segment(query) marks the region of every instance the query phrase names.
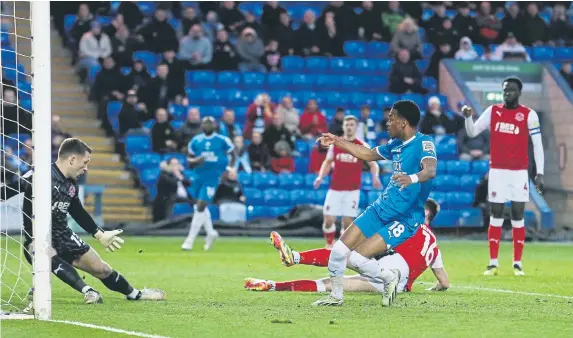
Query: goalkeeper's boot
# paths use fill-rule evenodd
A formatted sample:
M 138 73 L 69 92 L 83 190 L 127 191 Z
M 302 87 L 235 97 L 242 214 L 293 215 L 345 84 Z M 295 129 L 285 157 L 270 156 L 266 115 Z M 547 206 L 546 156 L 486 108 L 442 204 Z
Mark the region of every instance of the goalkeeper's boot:
M 84 300 L 85 304 L 99 304 L 103 303 L 103 299 L 101 295 L 96 291 L 92 289 L 89 289 L 84 295 Z
M 271 242 L 275 248 L 279 251 L 282 263 L 284 266 L 289 267 L 295 264 L 293 254 L 291 249 L 285 242 L 278 232 L 272 231 L 270 235 Z
M 215 231 L 206 235 L 204 249 L 206 251 L 210 250 L 210 249 L 215 241 L 219 236 L 218 232 Z
M 343 299 L 340 299 L 335 297 L 331 295 L 329 295 L 316 301 L 311 304 L 314 306 L 342 306 L 343 304 Z
M 270 291 L 274 290 L 275 286 L 275 285 L 274 281 L 251 278 L 246 278 L 244 282 L 244 288 L 251 291 Z
M 395 275 L 393 279 L 385 285 L 383 294 L 382 295 L 382 306 L 388 307 L 389 306 L 395 301 L 397 294 L 397 288 L 401 275 L 400 271 L 396 269 L 391 270 L 394 274 Z
M 166 294 L 163 290 L 157 289 L 151 289 L 145 288 L 141 290 L 140 289 L 140 294 L 139 298 L 136 299 L 139 300 L 151 300 L 156 301 L 165 300 L 166 298 Z
M 498 274 L 498 267 L 495 265 L 488 265 L 485 272 L 484 273 L 485 276 L 497 276 Z
M 514 271 L 514 275 L 517 276 L 525 276 L 525 274 L 522 267 L 518 264 L 514 264 L 513 267 Z

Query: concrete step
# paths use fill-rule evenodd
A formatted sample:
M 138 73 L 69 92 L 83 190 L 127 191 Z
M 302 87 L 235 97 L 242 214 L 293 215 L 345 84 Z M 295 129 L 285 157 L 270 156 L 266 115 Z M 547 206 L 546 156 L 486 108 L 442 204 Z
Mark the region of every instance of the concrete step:
M 108 205 L 104 204 L 102 209 L 102 213 L 105 214 L 109 213 L 122 214 L 126 217 L 133 215 L 142 215 L 149 214 L 149 210 L 147 207 L 139 206 L 123 205 L 125 206 L 119 205 Z M 93 205 L 86 205 L 86 210 L 89 212 L 93 212 Z
M 125 164 L 122 162 L 92 161 L 90 161 L 89 168 L 91 170 L 113 170 L 120 171 L 125 169 Z
M 126 215 L 122 213 L 104 213 L 103 216 L 104 222 L 150 222 L 152 221 L 152 217 L 150 213 L 146 214 L 134 214 Z
M 131 206 L 142 207 L 142 200 L 139 198 L 130 198 L 113 196 L 109 196 L 104 193 L 102 197 L 102 201 L 104 206 L 109 205 L 127 206 Z M 96 199 L 91 195 L 89 195 L 85 198 L 84 203 L 86 205 L 93 205 Z
M 106 187 L 104 193 L 104 195 L 115 196 L 121 196 L 125 198 L 141 198 L 143 197 L 143 193 L 139 190 L 133 189 L 128 189 L 121 187 Z
M 113 178 L 107 177 L 103 177 L 99 176 L 95 177 L 88 175 L 87 184 L 98 185 L 109 187 L 119 187 L 127 189 L 133 188 L 134 182 L 130 179 Z
M 121 160 L 120 155 L 113 153 L 93 153 L 91 156 L 91 160 L 92 162 L 97 161 L 104 162 L 117 163 L 121 163 Z
M 80 135 L 99 136 L 105 136 L 105 132 L 102 129 L 94 127 L 74 127 L 71 131 L 74 136 L 80 137 Z
M 114 147 L 111 145 L 91 144 L 88 143 L 93 152 L 92 155 L 98 153 L 114 153 Z M 80 135 L 74 135 L 77 137 L 81 139 L 82 141 L 85 138 Z
M 87 97 L 78 93 L 73 93 L 66 95 L 62 95 L 58 94 L 52 96 L 52 106 L 64 106 L 71 107 L 69 106 L 78 107 L 84 107 L 87 102 Z
M 101 145 L 113 145 L 113 141 L 112 140 L 102 136 L 83 136 L 82 139 L 86 143 L 91 146 L 96 144 Z
M 69 115 L 69 116 L 66 114 L 64 119 L 62 119 L 61 123 L 64 127 L 71 128 L 82 127 L 86 128 L 88 127 L 95 128 L 99 128 L 99 127 L 101 123 L 96 119 L 92 116 L 92 117 L 75 116 Z

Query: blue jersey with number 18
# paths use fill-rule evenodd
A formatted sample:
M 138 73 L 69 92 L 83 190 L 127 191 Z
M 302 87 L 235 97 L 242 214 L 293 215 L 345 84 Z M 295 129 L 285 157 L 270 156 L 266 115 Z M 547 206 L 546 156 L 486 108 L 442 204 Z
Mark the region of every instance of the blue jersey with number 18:
M 205 157 L 205 161 L 201 164 L 194 168 L 194 173 L 201 178 L 214 178 L 218 180 L 225 170 L 229 162 L 228 154 L 235 148 L 230 139 L 217 133 L 207 136 L 206 134 L 202 133 L 195 136 L 188 144 L 188 152 L 196 157 L 202 156 Z
M 382 194 L 372 205 L 375 210 L 382 219 L 391 219 L 395 220 L 408 219 L 414 220 L 419 224 L 423 224 L 424 220 L 424 204 L 428 197 L 432 188 L 431 180 L 423 183 L 411 184 L 400 192 L 400 186 L 392 181 L 388 184 Z M 375 148 L 379 155 L 388 160 L 392 160 L 393 170 L 393 174 L 400 174 L 410 175 L 418 173 L 422 168 L 422 160 L 428 158 L 437 159 L 435 147 L 434 143 L 431 137 L 418 132 L 414 137 L 404 142 L 399 139 L 392 139 L 385 145 L 379 146 Z

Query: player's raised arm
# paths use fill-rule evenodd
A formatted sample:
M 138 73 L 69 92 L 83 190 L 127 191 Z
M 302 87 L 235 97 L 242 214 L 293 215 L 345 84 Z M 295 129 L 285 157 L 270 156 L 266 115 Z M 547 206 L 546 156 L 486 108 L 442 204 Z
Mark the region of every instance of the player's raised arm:
M 544 167 L 544 152 L 541 133 L 540 129 L 540 125 L 539 118 L 537 114 L 534 110 L 530 110 L 528 117 L 528 127 L 530 135 L 532 140 L 534 157 L 535 162 L 537 171 L 535 179 L 535 184 L 538 192 L 543 194 L 543 189 L 544 181 L 543 183 Z
M 375 150 L 378 148 L 370 149 L 362 145 L 356 144 L 348 141 L 341 137 L 339 137 L 329 133 L 325 133 L 317 140 L 323 147 L 327 147 L 333 145 L 341 149 L 357 158 L 357 159 L 367 161 L 376 161 L 384 158 Z
M 465 128 L 467 133 L 469 137 L 475 137 L 485 130 L 490 126 L 492 107 L 493 106 L 489 106 L 479 117 L 474 124 L 473 117 L 473 109 L 468 106 L 462 106 L 462 112 L 465 118 Z

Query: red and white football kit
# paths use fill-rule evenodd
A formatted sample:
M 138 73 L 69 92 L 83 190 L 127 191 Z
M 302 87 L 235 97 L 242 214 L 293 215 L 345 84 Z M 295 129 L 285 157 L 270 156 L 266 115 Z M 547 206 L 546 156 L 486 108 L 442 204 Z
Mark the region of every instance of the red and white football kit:
M 362 180 L 362 174 L 363 162 L 350 154 L 337 147 L 330 146 L 326 159 L 333 161 L 333 171 L 328 192 L 325 199 L 323 213 L 329 216 L 335 216 L 356 217 L 358 213 L 358 206 L 360 198 L 360 191 Z M 367 147 L 370 147 L 362 141 L 356 139 L 351 142 L 357 144 Z
M 488 189 L 489 201 L 493 203 L 504 203 L 508 201 L 523 202 L 529 202 L 529 186 L 528 169 L 529 161 L 528 152 L 529 136 L 531 135 L 534 147 L 534 156 L 537 168 L 537 173 L 542 174 L 544 169 L 543 152 L 538 114 L 526 106 L 520 105 L 515 109 L 506 109 L 502 103 L 487 107 L 474 124 L 472 118 L 466 118 L 466 129 L 470 137 L 474 137 L 486 129 L 490 128 L 490 165 Z

